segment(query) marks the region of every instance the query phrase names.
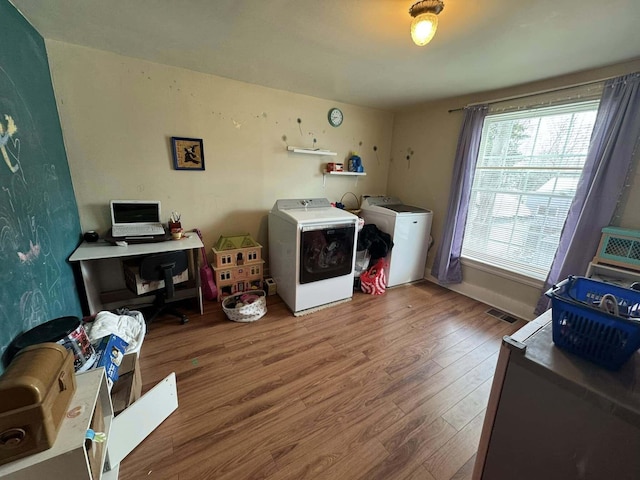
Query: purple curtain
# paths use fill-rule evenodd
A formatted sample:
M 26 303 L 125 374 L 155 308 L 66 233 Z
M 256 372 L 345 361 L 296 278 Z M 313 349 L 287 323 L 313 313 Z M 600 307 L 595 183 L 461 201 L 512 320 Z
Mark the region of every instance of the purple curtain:
M 431 272 L 440 284 L 453 284 L 462 282 L 462 271 L 460 261 L 460 257 L 470 195 L 478 154 L 484 120 L 487 114 L 487 105 L 470 106 L 464 109 L 465 114 L 457 147 L 447 215 L 445 221 L 438 249 Z
M 633 159 L 634 153 L 640 134 L 640 72 L 608 80 L 605 85 L 594 127 L 588 154 L 575 196 L 562 231 L 559 244 L 542 294 L 535 309 L 535 314 L 540 314 L 549 308 L 549 300 L 543 293 L 554 284 L 570 275 L 584 275 L 596 252 L 601 235 L 601 229 L 609 224 L 613 216 L 618 199 Z

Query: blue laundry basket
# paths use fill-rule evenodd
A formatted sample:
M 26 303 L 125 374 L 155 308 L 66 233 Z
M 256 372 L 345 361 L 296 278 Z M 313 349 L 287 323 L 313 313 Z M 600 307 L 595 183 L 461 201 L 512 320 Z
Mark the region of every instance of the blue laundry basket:
M 571 276 L 547 291 L 546 295 L 551 298 L 552 308 L 552 333 L 553 341 L 558 347 L 582 357 L 611 370 L 619 369 L 640 347 L 640 319 L 632 320 L 606 312 L 598 308 L 598 304 L 604 295 L 612 294 L 616 299 L 621 311 L 626 310 L 640 303 L 640 292 L 587 278 Z

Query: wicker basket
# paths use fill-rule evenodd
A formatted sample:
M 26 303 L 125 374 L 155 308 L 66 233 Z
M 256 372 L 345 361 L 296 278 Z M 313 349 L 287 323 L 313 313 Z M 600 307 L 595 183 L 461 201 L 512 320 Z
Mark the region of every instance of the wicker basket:
M 251 291 L 238 293 L 225 298 L 222 303 L 223 310 L 229 319 L 236 322 L 252 322 L 261 318 L 267 313 L 266 300 L 266 293 L 262 290 L 253 290 Z M 236 304 L 245 295 L 256 295 L 260 298 L 252 303 L 238 307 L 230 307 Z

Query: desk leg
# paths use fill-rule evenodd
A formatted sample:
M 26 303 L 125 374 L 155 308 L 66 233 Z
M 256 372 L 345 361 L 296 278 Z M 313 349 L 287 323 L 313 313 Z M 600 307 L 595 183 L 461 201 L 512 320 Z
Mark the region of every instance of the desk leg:
M 203 303 L 203 296 L 201 283 L 200 270 L 200 260 L 199 249 L 191 249 L 192 261 L 194 268 L 194 274 L 196 283 L 196 287 L 200 312 L 202 316 L 204 312 Z
M 98 285 L 97 273 L 93 267 L 95 266 L 95 262 L 89 261 L 80 261 L 80 268 L 89 310 L 89 315 L 93 315 L 102 310 L 102 307 Z

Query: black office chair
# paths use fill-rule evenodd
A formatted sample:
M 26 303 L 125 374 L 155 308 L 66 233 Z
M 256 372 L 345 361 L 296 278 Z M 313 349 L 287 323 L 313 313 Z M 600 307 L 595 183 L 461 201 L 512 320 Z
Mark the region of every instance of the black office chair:
M 175 288 L 172 277 L 184 271 L 188 268 L 188 264 L 187 251 L 179 251 L 150 255 L 143 258 L 140 264 L 140 277 L 145 281 L 154 281 L 163 280 L 165 287 L 156 291 L 153 305 L 155 309 L 152 315 L 147 319 L 147 323 L 151 323 L 159 314 L 166 313 L 180 318 L 182 324 L 188 323 L 188 319 L 185 315 L 172 308 L 166 304 L 166 300 L 174 298 Z

